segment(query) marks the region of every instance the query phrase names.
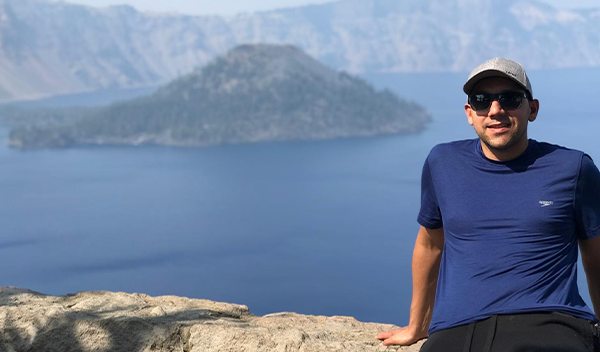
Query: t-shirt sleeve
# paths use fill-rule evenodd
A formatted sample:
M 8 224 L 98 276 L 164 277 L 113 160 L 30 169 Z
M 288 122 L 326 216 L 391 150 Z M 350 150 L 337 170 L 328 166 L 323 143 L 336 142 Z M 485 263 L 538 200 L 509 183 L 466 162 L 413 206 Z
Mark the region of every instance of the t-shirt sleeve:
M 429 165 L 429 157 L 425 162 L 422 173 L 421 182 L 421 206 L 417 221 L 421 225 L 426 228 L 433 229 L 439 228 L 443 226 L 441 213 L 439 207 L 437 198 Z
M 578 238 L 583 239 L 592 239 L 600 234 L 600 172 L 592 160 L 588 155 L 584 155 L 582 159 L 576 187 L 575 202 L 575 208 L 577 232 Z

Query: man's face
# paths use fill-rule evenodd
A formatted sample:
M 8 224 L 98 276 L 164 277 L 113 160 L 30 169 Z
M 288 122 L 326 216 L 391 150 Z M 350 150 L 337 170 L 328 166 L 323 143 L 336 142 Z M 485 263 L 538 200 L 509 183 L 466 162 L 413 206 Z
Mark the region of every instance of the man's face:
M 529 121 L 535 121 L 540 103 L 536 100 L 529 101 L 523 97 L 521 106 L 514 110 L 508 110 L 502 107 L 497 100 L 493 101 L 488 110 L 476 111 L 468 104 L 464 105 L 469 124 L 473 126 L 482 143 L 483 152 L 489 158 L 495 160 L 509 160 L 517 157 L 526 150 L 528 144 L 527 127 Z M 491 93 L 520 92 L 525 91 L 519 85 L 509 79 L 498 77 L 491 77 L 480 80 L 474 87 L 471 93 Z

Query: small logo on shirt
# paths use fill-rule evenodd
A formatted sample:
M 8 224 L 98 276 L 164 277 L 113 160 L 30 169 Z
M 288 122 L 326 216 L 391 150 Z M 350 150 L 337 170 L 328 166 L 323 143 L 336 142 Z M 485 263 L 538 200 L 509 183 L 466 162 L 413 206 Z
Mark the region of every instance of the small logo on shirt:
M 553 205 L 553 201 L 545 201 L 541 200 L 540 202 L 539 200 L 539 204 L 541 204 L 541 207 L 546 207 L 552 205 Z

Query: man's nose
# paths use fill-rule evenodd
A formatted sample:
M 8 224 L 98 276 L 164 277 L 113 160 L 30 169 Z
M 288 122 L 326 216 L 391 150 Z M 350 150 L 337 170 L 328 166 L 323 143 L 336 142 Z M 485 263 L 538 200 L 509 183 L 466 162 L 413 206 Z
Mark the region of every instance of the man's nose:
M 493 100 L 490 106 L 489 111 L 489 115 L 495 115 L 501 112 L 503 109 L 500 104 L 497 100 Z

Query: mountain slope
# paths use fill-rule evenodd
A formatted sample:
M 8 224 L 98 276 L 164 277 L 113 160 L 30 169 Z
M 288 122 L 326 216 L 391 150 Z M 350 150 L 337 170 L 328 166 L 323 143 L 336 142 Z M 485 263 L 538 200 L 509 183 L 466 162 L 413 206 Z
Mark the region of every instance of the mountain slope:
M 270 43 L 293 44 L 331 67 L 354 73 L 369 72 L 406 72 L 467 71 L 480 62 L 494 56 L 509 56 L 529 68 L 600 67 L 600 27 L 596 24 L 600 16 L 600 9 L 585 11 L 562 11 L 532 0 L 344 0 L 332 3 L 228 17 L 143 14 L 128 6 L 97 8 L 38 0 L 0 0 L 0 78 L 0 102 L 121 87 L 139 87 L 163 83 L 187 73 L 237 45 L 247 43 Z

